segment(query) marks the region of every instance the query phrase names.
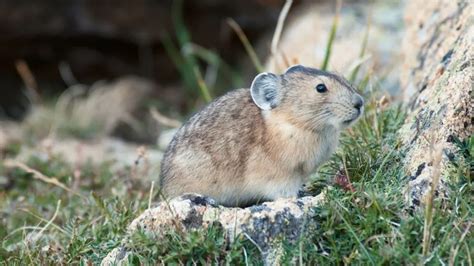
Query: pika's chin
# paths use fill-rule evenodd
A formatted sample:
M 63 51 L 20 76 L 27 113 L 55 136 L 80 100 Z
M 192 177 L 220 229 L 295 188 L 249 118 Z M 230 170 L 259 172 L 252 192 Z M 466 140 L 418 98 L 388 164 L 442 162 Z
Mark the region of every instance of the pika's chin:
M 345 128 L 352 126 L 362 115 L 363 113 L 363 109 L 360 110 L 356 110 L 358 111 L 352 115 L 353 116 L 348 119 L 343 121 L 342 123 L 342 127 Z
M 332 121 L 329 121 L 331 125 L 332 125 L 340 130 L 345 129 L 355 124 L 355 122 L 359 120 L 363 113 L 363 109 L 359 110 L 358 110 L 352 114 L 352 115 L 343 119 L 332 119 Z

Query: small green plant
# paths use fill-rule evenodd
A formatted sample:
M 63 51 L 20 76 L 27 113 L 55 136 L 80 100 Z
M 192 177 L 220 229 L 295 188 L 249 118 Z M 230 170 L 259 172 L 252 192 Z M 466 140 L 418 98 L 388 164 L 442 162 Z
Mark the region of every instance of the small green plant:
M 196 104 L 195 99 L 198 97 L 206 103 L 211 101 L 216 94 L 233 87 L 240 87 L 242 84 L 242 79 L 239 74 L 221 59 L 217 53 L 192 43 L 191 36 L 185 25 L 182 15 L 183 0 L 173 1 L 172 14 L 175 36 L 168 35 L 163 41 L 163 45 L 169 56 L 180 74 L 184 86 L 186 90 L 190 109 L 194 108 Z M 207 64 L 207 71 L 203 76 L 202 67 L 203 63 Z M 177 45 L 172 41 L 175 37 Z
M 349 77 L 349 81 L 351 82 L 355 82 L 359 72 L 361 65 L 362 64 L 364 60 L 363 60 L 366 53 L 367 46 L 368 42 L 370 27 L 370 17 L 366 28 L 361 46 L 361 49 L 359 55 L 359 61 L 361 62 L 355 62 L 357 63 L 353 69 Z
M 321 68 L 323 70 L 327 70 L 329 65 L 330 56 L 331 56 L 332 49 L 336 35 L 337 30 L 339 21 L 340 11 L 342 2 L 341 0 L 337 0 L 336 8 L 336 12 L 333 21 L 329 35 L 326 47 L 325 55 Z

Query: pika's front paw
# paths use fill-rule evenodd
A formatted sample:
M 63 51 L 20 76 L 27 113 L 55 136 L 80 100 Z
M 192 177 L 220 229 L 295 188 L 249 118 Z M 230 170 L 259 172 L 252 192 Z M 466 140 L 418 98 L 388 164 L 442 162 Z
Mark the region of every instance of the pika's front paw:
M 313 192 L 312 194 L 311 192 L 306 185 L 305 183 L 299 190 L 297 196 L 299 198 L 309 196 L 313 196 Z

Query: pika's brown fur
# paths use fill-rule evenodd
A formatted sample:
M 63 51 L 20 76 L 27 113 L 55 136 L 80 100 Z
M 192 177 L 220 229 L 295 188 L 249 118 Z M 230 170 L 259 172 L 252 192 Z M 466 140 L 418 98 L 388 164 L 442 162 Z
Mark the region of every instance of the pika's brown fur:
M 360 115 L 363 109 L 363 100 L 344 78 L 331 73 L 298 65 L 290 68 L 282 76 L 264 72 L 256 77 L 250 89 L 240 89 L 232 91 L 218 98 L 192 117 L 178 131 L 169 145 L 162 162 L 160 179 L 162 190 L 166 196 L 171 197 L 193 192 L 212 197 L 221 204 L 229 206 L 242 206 L 265 200 L 296 196 L 299 190 L 313 171 L 330 157 L 336 148 L 341 130 L 353 123 Z M 326 85 L 327 91 L 318 92 L 316 87 L 321 84 Z

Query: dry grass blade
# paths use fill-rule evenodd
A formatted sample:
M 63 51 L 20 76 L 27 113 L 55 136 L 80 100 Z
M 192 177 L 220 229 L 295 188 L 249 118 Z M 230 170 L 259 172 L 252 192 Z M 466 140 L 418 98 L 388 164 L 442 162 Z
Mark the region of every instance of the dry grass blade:
M 48 220 L 25 208 L 20 208 L 19 210 L 28 214 L 32 216 L 43 222 L 48 223 Z M 52 226 L 60 232 L 66 235 L 70 236 L 70 233 L 64 229 L 57 225 L 53 223 L 50 225 Z
M 15 62 L 15 66 L 17 71 L 25 85 L 30 97 L 31 97 L 31 101 L 36 104 L 40 102 L 41 98 L 38 92 L 38 86 L 35 78 L 32 72 L 27 63 L 23 60 L 19 60 Z
M 281 35 L 286 18 L 291 7 L 293 2 L 293 0 L 287 0 L 280 13 L 275 31 L 272 39 L 271 46 L 271 52 L 272 56 L 276 56 L 278 49 L 278 45 Z
M 32 238 L 27 240 L 34 242 L 33 243 L 37 241 L 42 235 L 45 230 L 51 225 L 56 218 L 58 213 L 59 213 L 59 209 L 61 204 L 61 200 L 58 200 L 57 204 L 56 209 L 52 217 L 45 225 L 40 231 L 31 237 Z
M 371 263 L 371 265 L 375 265 L 375 263 L 370 255 L 368 251 L 362 242 L 359 238 L 357 234 L 351 225 L 337 209 L 337 208 L 334 209 L 338 215 L 344 223 L 349 231 L 357 242 L 362 250 L 365 254 Z M 336 204 L 347 212 L 348 210 L 342 206 L 342 204 L 337 201 L 336 200 Z
M 254 242 L 256 241 L 252 239 L 248 234 L 244 232 L 243 234 L 255 247 L 259 250 L 260 254 L 264 254 L 262 248 L 257 244 L 259 243 Z
M 357 74 L 361 66 L 362 65 L 372 58 L 372 57 L 369 53 L 368 55 L 364 55 L 360 57 L 351 64 L 348 68 L 348 69 L 347 73 L 350 78 L 349 79 L 350 82 L 354 82 L 357 76 Z
M 60 182 L 59 182 L 57 178 L 53 177 L 48 177 L 36 170 L 31 168 L 25 164 L 11 159 L 9 159 L 4 161 L 4 166 L 10 168 L 18 168 L 23 170 L 24 171 L 33 175 L 33 178 L 40 180 L 44 182 L 61 188 L 65 190 L 86 200 L 88 199 L 84 196 L 75 191 L 74 191 Z
M 152 199 L 153 198 L 154 186 L 155 182 L 153 181 L 152 180 L 151 185 L 149 196 L 148 205 L 148 209 L 152 208 L 151 207 Z
M 60 75 L 64 82 L 70 87 L 79 83 L 75 77 L 70 66 L 67 62 L 63 61 L 59 63 L 58 68 Z
M 358 75 L 358 73 L 360 69 L 361 64 L 367 60 L 365 59 L 364 59 L 368 41 L 369 34 L 371 23 L 371 18 L 369 15 L 367 26 L 364 35 L 361 47 L 361 50 L 359 54 L 359 59 L 360 63 L 356 64 L 354 68 L 352 68 L 352 72 L 351 72 L 349 80 L 352 82 L 354 82 Z
M 209 89 L 203 78 L 201 73 L 198 67 L 197 66 L 193 68 L 194 74 L 196 79 L 202 96 L 204 100 L 208 103 L 212 101 L 212 97 L 210 94 Z
M 230 18 L 226 20 L 229 25 L 235 32 L 238 36 L 245 48 L 257 71 L 259 72 L 263 72 L 264 68 L 259 59 L 256 53 L 245 34 L 241 28 L 237 23 L 236 21 Z
M 173 128 L 177 128 L 181 126 L 182 124 L 183 123 L 178 120 L 176 120 L 165 116 L 158 111 L 157 108 L 154 107 L 150 108 L 150 113 L 155 120 L 160 124 L 165 126 Z
M 244 254 L 244 258 L 245 264 L 246 266 L 249 265 L 248 261 L 248 257 L 247 252 L 244 246 L 242 249 Z
M 471 252 L 469 247 L 470 246 L 465 243 L 464 244 L 464 248 L 465 247 L 468 260 L 468 265 L 471 266 L 473 265 L 471 255 L 470 256 Z
M 24 226 L 17 228 L 7 234 L 4 238 L 5 239 L 11 238 L 10 237 L 18 232 L 22 232 L 21 231 L 25 232 L 27 230 L 31 230 L 33 231 L 40 230 L 44 227 L 34 226 Z
M 430 190 L 427 193 L 426 197 L 425 214 L 423 234 L 423 238 L 422 253 L 424 258 L 427 259 L 431 244 L 432 227 L 434 212 L 434 208 L 433 204 L 436 191 L 439 183 L 441 172 L 442 146 L 438 144 L 435 148 L 433 144 L 431 147 L 432 164 L 433 170 Z
M 471 220 L 466 227 L 466 228 L 461 236 L 460 240 L 459 238 L 459 243 L 455 248 L 453 247 L 452 251 L 449 258 L 449 264 L 450 266 L 455 265 L 455 263 L 456 257 L 463 242 L 467 234 L 470 232 L 472 233 L 470 230 L 472 224 Z M 469 254 L 469 253 L 470 252 L 466 253 Z M 469 265 L 471 265 L 470 263 Z
M 271 48 L 271 54 L 274 59 L 273 61 L 274 67 L 275 69 L 279 69 L 282 71 L 292 65 L 292 64 L 284 52 L 285 51 L 278 51 L 278 46 L 283 28 L 287 15 L 292 4 L 292 0 L 287 0 L 280 13 L 276 28 L 272 39 Z M 281 68 L 279 64 L 279 60 L 280 58 L 283 62 L 283 67 Z

